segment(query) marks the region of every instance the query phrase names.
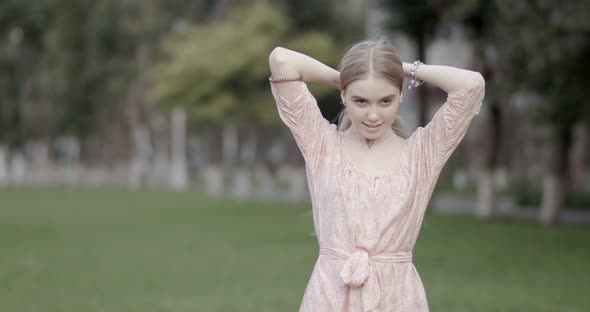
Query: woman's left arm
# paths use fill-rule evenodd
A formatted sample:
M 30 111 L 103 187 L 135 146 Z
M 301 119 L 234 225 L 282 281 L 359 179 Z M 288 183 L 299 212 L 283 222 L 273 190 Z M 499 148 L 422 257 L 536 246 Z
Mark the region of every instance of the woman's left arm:
M 485 93 L 485 81 L 481 74 L 477 72 L 446 66 L 422 64 L 418 66 L 415 78 L 424 82 L 440 88 L 448 93 L 446 102 L 439 108 L 430 122 L 423 128 L 418 128 L 414 134 L 421 151 L 421 162 L 425 169 L 424 173 L 429 180 L 438 176 L 446 162 L 462 140 L 473 118 L 479 113 Z M 414 64 L 403 63 L 404 70 L 407 77 L 411 77 L 411 71 L 414 67 Z
M 431 65 L 423 64 L 418 66 L 416 73 L 416 78 L 420 80 L 438 87 L 448 93 L 455 91 L 460 91 L 465 89 L 481 87 L 482 89 L 485 85 L 485 81 L 481 74 L 478 72 L 467 70 L 449 66 L 437 65 Z M 403 63 L 403 67 L 406 77 L 411 78 L 411 71 L 415 64 L 407 63 Z

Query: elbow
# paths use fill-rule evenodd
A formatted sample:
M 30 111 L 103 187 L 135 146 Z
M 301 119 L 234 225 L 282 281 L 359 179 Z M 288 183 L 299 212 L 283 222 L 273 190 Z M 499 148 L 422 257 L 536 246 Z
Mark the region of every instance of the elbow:
M 288 57 L 288 49 L 280 47 L 275 47 L 271 52 L 269 56 L 269 64 L 271 68 L 276 67 L 283 66 L 287 63 Z
M 473 72 L 472 78 L 470 80 L 470 88 L 484 90 L 485 88 L 485 80 L 481 73 L 477 72 Z

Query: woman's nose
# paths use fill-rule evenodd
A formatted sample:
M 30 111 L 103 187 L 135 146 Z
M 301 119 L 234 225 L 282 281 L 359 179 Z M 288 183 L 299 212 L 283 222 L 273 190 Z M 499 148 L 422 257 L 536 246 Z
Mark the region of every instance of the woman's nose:
M 375 107 L 371 107 L 368 114 L 367 119 L 370 121 L 374 122 L 379 120 L 379 115 L 376 108 Z

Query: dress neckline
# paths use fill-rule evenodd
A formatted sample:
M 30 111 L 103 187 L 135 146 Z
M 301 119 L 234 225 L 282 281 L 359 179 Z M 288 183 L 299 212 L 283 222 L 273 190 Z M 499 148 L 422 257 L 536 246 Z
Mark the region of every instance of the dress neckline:
M 371 179 L 392 177 L 393 176 L 399 175 L 399 169 L 401 165 L 404 154 L 407 148 L 408 139 L 404 139 L 402 144 L 401 151 L 398 156 L 395 165 L 389 169 L 387 169 L 384 173 L 376 175 L 369 174 L 359 168 L 352 160 L 344 149 L 343 144 L 344 136 L 342 131 L 339 135 L 339 139 L 341 159 L 348 163 L 353 169 L 361 175 L 367 178 Z

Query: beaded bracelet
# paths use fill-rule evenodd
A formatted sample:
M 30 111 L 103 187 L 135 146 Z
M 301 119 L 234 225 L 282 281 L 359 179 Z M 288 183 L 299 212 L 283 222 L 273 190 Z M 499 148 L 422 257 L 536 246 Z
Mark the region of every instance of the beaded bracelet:
M 273 76 L 269 77 L 269 81 L 273 83 L 278 83 L 294 81 L 303 81 L 303 78 L 300 76 L 296 78 L 284 78 L 274 79 L 271 77 Z
M 418 60 L 413 62 L 413 66 L 410 72 L 411 79 L 409 83 L 408 88 L 410 91 L 412 88 L 412 87 L 416 88 L 423 84 L 423 81 L 418 80 L 416 77 L 417 71 L 419 66 L 424 64 L 424 63 Z

